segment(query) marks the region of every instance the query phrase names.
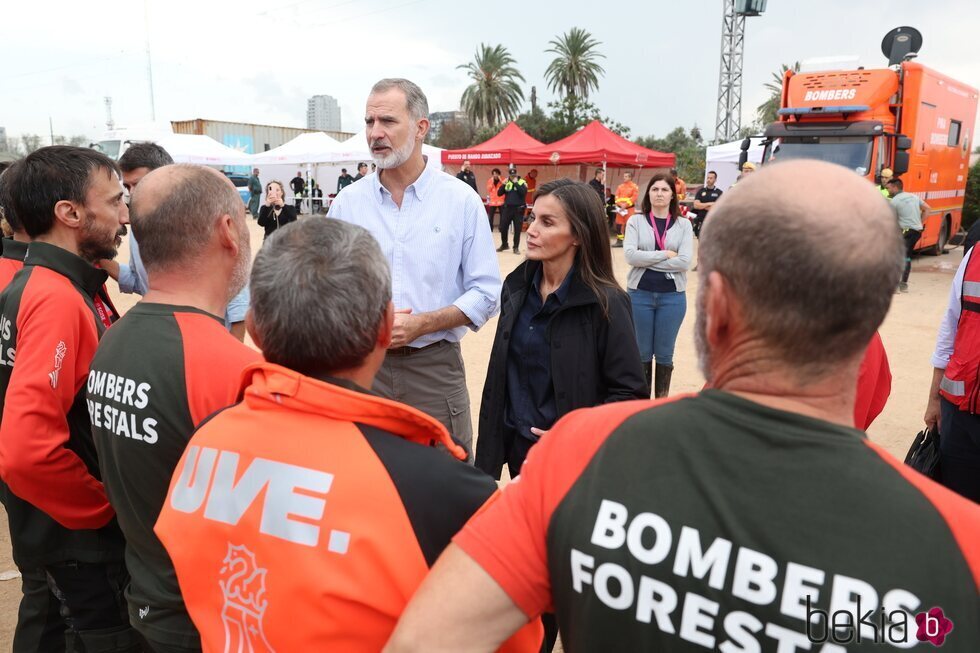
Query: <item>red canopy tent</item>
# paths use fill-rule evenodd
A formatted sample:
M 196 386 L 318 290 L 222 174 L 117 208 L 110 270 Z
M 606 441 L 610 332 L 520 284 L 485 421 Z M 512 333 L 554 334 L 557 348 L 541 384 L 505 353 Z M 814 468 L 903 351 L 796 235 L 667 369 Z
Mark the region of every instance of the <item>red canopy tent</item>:
M 616 134 L 597 121 L 593 121 L 575 133 L 556 142 L 541 146 L 527 154 L 531 156 L 544 156 L 546 161 L 561 164 L 579 163 L 636 168 L 669 168 L 676 165 L 676 155 L 655 151 L 636 144 Z M 537 158 L 535 164 L 541 161 Z
M 442 163 L 460 165 L 463 161 L 468 160 L 474 165 L 494 165 L 505 166 L 509 164 L 527 164 L 548 163 L 547 155 L 527 155 L 529 151 L 547 146 L 529 135 L 513 122 L 509 122 L 501 132 L 484 142 L 466 149 L 454 150 L 443 150 L 441 157 Z

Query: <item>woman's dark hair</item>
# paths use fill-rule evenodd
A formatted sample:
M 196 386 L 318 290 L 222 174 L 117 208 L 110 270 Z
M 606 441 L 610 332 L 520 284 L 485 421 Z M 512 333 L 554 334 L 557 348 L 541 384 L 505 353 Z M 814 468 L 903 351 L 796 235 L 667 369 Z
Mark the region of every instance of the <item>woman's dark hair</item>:
M 615 278 L 613 271 L 611 252 L 609 245 L 605 208 L 595 191 L 587 184 L 574 181 L 568 178 L 561 178 L 541 185 L 535 195 L 535 200 L 545 196 L 553 196 L 562 206 L 568 218 L 573 235 L 579 240 L 579 246 L 576 253 L 576 263 L 577 273 L 581 279 L 594 293 L 605 316 L 608 317 L 608 302 L 604 288 L 611 288 L 623 292 Z
M 679 214 L 678 200 L 676 190 L 675 178 L 667 172 L 658 172 L 652 176 L 647 185 L 641 201 L 641 210 L 644 215 L 649 214 L 652 209 L 649 195 L 651 187 L 656 181 L 665 181 L 671 190 L 671 198 L 669 208 L 669 213 L 673 218 L 677 218 Z

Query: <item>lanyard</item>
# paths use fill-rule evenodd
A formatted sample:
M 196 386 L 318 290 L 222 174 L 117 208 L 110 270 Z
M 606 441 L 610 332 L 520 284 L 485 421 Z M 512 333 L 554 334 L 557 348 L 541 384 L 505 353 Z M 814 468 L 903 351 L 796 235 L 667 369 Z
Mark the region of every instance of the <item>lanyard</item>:
M 657 228 L 655 220 L 651 211 L 647 216 L 655 237 L 655 242 L 659 250 L 666 250 L 665 243 L 666 234 L 671 225 L 671 216 L 667 215 L 666 225 L 663 234 L 661 235 Z

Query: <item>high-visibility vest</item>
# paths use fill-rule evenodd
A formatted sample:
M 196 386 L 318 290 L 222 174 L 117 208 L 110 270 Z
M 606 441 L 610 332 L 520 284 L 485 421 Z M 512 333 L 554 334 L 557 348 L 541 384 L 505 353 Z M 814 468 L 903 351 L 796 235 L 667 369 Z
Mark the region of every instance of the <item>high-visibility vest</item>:
M 980 256 L 972 256 L 972 252 L 964 274 L 961 293 L 961 311 L 957 327 L 953 351 L 940 384 L 940 394 L 955 405 L 961 410 L 974 414 L 978 413 L 978 394 L 980 387 L 978 376 L 980 369 Z
M 492 177 L 487 180 L 487 188 L 488 206 L 502 206 L 504 203 L 504 196 L 498 195 L 498 191 L 504 180 L 498 180 L 495 184 Z

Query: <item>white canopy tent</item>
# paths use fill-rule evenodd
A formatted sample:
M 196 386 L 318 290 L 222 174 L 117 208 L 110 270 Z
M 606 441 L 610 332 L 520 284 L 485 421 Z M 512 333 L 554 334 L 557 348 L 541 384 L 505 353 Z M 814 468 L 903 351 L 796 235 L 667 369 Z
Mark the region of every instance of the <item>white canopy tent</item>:
M 226 146 L 206 135 L 182 134 L 175 133 L 160 137 L 156 142 L 167 151 L 176 163 L 189 163 L 213 166 L 227 166 L 250 165 L 253 156 Z
M 333 162 L 337 153 L 341 147 L 340 143 L 323 132 L 306 132 L 278 147 L 264 152 L 252 155 L 251 162 L 256 165 L 301 165 Z
M 741 152 L 741 140 L 707 147 L 705 172 L 714 170 L 717 174 L 716 186 L 723 190 L 728 189 L 735 181 L 739 174 L 738 162 Z M 754 139 L 748 153 L 748 161 L 758 164 L 762 162 L 763 147 L 759 141 Z

